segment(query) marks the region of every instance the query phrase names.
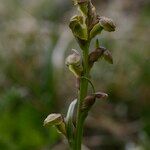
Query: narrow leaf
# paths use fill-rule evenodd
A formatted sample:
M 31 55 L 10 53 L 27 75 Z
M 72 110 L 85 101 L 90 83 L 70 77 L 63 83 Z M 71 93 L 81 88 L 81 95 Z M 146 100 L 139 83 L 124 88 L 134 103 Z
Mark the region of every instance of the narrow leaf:
M 69 142 L 73 143 L 72 142 L 74 137 L 74 127 L 73 122 L 74 112 L 77 101 L 77 99 L 73 100 L 75 101 L 72 101 L 69 107 L 66 118 L 66 123 L 67 135 Z

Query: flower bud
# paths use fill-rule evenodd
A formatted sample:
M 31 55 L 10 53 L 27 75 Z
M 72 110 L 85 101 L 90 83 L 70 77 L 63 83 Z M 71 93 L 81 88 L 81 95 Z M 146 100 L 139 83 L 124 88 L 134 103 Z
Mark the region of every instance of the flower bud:
M 95 62 L 102 56 L 104 51 L 102 50 L 104 49 L 98 48 L 97 48 L 89 54 L 89 62 L 90 64 Z
M 89 63 L 90 67 L 92 67 L 94 63 L 98 61 L 103 55 L 103 54 L 106 50 L 106 48 L 100 46 L 100 47 L 97 48 L 89 54 Z
M 86 97 L 85 98 L 82 105 L 82 109 L 83 111 L 88 110 L 89 111 L 91 107 L 92 107 L 95 102 L 96 98 L 101 99 L 102 98 L 106 98 L 109 96 L 105 93 L 101 92 L 96 92 L 96 93 L 89 95 Z
M 115 25 L 113 22 L 113 20 L 109 18 L 105 17 L 99 17 L 99 24 L 103 27 L 105 31 L 110 31 L 108 32 L 115 31 L 116 26 Z
M 78 51 L 74 49 L 73 50 L 72 49 L 73 53 L 69 55 L 66 59 L 66 62 L 65 62 L 67 66 L 72 65 L 76 65 L 77 67 L 78 63 L 79 65 L 81 61 L 81 57 Z
M 65 126 L 64 119 L 61 114 L 57 114 L 56 113 L 48 115 L 46 119 L 44 121 L 44 126 L 55 126 L 57 129 L 59 133 L 61 133 L 66 136 L 66 130 Z

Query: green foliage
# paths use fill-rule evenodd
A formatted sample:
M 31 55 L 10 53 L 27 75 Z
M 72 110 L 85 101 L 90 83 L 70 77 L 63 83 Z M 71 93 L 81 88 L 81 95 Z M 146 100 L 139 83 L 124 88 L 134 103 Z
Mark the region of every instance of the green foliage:
M 41 114 L 30 102 L 25 100 L 22 96 L 19 90 L 21 89 L 11 88 L 13 89 L 8 90 L 0 100 L 2 102 L 0 106 L 1 117 L 0 124 L 0 130 L 1 134 L 0 139 L 0 147 L 3 147 L 4 150 L 7 149 L 12 149 L 16 150 L 23 149 L 29 149 L 43 147 L 44 144 L 46 144 L 46 136 L 51 142 L 55 139 L 57 139 L 57 135 L 53 132 L 53 129 L 50 129 L 51 135 L 46 135 L 48 131 L 49 130 L 44 130 L 42 124 L 42 118 Z M 39 126 L 36 125 L 39 124 Z

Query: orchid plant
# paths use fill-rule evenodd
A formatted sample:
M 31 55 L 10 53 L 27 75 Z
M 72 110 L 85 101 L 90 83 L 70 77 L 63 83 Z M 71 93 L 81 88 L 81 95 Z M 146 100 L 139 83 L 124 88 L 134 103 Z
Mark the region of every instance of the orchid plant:
M 71 150 L 81 150 L 82 145 L 83 131 L 85 119 L 87 118 L 88 114 L 96 100 L 97 99 L 101 99 L 109 97 L 106 93 L 100 92 L 96 92 L 93 83 L 91 82 L 91 78 L 90 73 L 95 62 L 103 58 L 108 62 L 112 64 L 113 60 L 111 52 L 107 49 L 99 45 L 99 41 L 96 37 L 102 33 L 102 31 L 106 31 L 110 32 L 115 31 L 115 26 L 112 19 L 102 16 L 98 15 L 95 8 L 90 0 L 73 0 L 74 5 L 76 6 L 79 13 L 71 18 L 69 26 L 81 50 L 81 54 L 78 50 L 73 49 L 71 54 L 66 58 L 66 65 L 69 69 L 75 76 L 77 82 L 76 87 L 78 92 L 76 98 L 71 103 L 68 110 L 66 117 L 60 114 L 50 114 L 44 121 L 44 126 L 55 126 L 59 132 L 65 136 L 68 141 Z M 95 46 L 94 50 L 90 51 L 90 45 L 92 40 L 95 40 Z M 89 95 L 88 90 L 88 85 L 92 86 L 92 91 Z

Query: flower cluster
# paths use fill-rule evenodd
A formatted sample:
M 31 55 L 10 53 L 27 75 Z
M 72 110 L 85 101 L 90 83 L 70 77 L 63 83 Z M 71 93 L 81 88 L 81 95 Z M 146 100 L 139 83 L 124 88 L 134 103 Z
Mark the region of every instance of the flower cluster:
M 103 58 L 107 61 L 112 64 L 113 60 L 111 52 L 107 49 L 99 45 L 99 40 L 95 39 L 103 30 L 110 32 L 115 31 L 116 26 L 111 19 L 103 16 L 98 15 L 95 8 L 90 0 L 73 0 L 74 5 L 77 7 L 79 14 L 72 17 L 70 20 L 69 26 L 71 30 L 81 49 L 81 54 L 76 50 L 73 49 L 71 54 L 67 57 L 65 63 L 69 69 L 77 79 L 78 87 L 77 85 L 78 94 L 77 98 L 73 101 L 71 103 L 68 110 L 66 117 L 64 117 L 60 114 L 51 114 L 44 120 L 44 125 L 52 125 L 56 127 L 58 131 L 64 135 L 68 140 L 70 147 L 74 150 L 81 150 L 81 140 L 83 124 L 91 108 L 97 99 L 107 98 L 109 96 L 105 93 L 101 92 L 96 92 L 93 84 L 90 79 L 90 72 L 95 62 Z M 92 39 L 94 39 L 96 44 L 95 49 L 90 52 L 89 48 Z M 88 84 L 92 85 L 93 92 L 87 95 L 88 88 Z

